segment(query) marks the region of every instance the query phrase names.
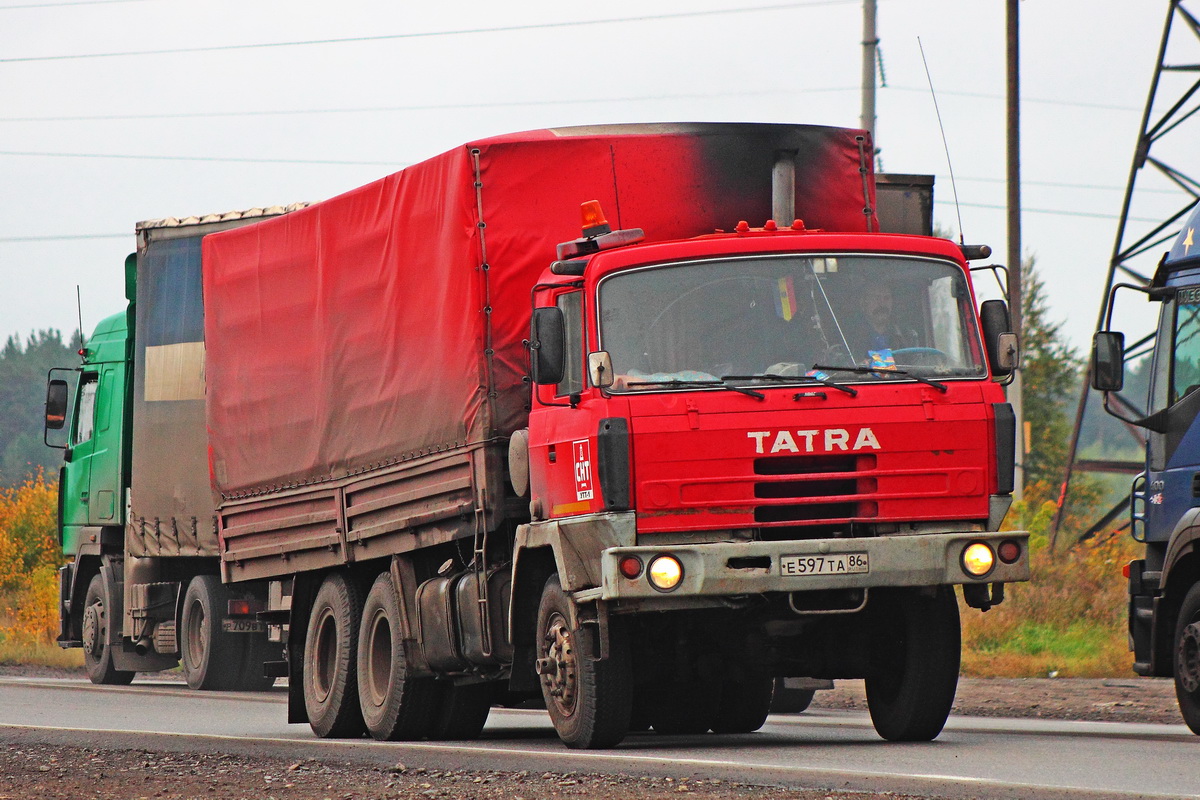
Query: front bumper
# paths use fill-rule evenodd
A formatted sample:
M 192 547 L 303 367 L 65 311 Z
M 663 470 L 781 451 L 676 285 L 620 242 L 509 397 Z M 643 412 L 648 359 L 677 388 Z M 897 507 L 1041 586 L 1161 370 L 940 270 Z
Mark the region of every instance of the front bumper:
M 602 552 L 602 587 L 587 594 L 606 601 L 647 598 L 662 600 L 703 596 L 713 597 L 871 587 L 905 587 L 1003 583 L 1029 580 L 1030 574 L 1027 531 L 1001 532 L 959 532 L 885 536 L 869 538 L 798 540 L 765 542 L 688 544 L 608 548 Z M 840 554 L 867 554 L 870 572 L 846 574 L 783 575 L 781 564 L 784 556 L 825 556 Z M 644 565 L 659 554 L 673 555 L 683 565 L 683 578 L 672 591 L 660 591 L 650 584 L 644 571 L 635 579 L 626 578 L 618 569 L 619 560 L 628 555 L 638 556 Z M 972 577 L 960 566 L 963 549 L 973 542 L 989 543 L 994 553 L 1002 541 L 1016 541 L 1020 546 L 1020 556 L 1013 564 L 1005 564 L 997 558 L 991 571 L 982 577 Z

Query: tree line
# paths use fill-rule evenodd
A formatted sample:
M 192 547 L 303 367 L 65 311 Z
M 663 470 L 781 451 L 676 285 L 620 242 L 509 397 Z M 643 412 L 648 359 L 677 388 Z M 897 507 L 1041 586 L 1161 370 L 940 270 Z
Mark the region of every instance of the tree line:
M 47 372 L 54 367 L 75 367 L 81 362 L 78 352 L 81 346 L 78 332 L 73 333 L 69 342 L 64 342 L 61 331 L 54 329 L 33 331 L 24 341 L 17 335 L 10 335 L 0 353 L 0 488 L 16 487 L 43 471 L 47 474 L 56 473 L 62 459 L 61 451 L 46 447 L 43 441 L 43 420 Z

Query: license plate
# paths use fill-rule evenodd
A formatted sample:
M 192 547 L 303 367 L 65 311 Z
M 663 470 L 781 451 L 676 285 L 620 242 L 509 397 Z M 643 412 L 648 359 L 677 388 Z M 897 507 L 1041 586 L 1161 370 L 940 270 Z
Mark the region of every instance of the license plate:
M 841 554 L 809 555 L 798 555 L 782 556 L 780 560 L 780 573 L 785 576 L 834 575 L 862 573 L 869 573 L 868 553 L 843 553 Z
M 232 633 L 256 633 L 263 632 L 267 629 L 265 623 L 256 620 L 242 619 L 224 619 L 222 622 L 222 631 Z

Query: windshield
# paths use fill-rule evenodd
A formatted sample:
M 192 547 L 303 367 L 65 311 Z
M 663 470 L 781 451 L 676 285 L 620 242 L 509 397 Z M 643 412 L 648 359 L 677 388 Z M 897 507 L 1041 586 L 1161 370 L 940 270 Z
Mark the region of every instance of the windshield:
M 950 263 L 925 259 L 855 255 L 757 257 L 674 264 L 613 274 L 601 281 L 598 300 L 601 347 L 611 355 L 618 391 L 660 390 L 736 376 L 735 380 L 752 380 L 755 375 L 778 383 L 778 376 L 832 378 L 839 382 L 874 382 L 905 376 L 931 378 L 978 377 L 986 375 L 964 272 Z

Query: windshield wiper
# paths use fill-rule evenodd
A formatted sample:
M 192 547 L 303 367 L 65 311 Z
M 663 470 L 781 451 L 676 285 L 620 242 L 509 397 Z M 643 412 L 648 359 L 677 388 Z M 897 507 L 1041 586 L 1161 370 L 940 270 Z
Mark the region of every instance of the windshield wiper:
M 750 396 L 760 400 L 765 400 L 765 395 L 758 391 L 728 383 L 724 380 L 682 380 L 672 379 L 670 380 L 629 382 L 625 385 L 630 387 L 641 386 L 697 387 L 718 387 Z
M 885 375 L 890 374 L 898 375 L 910 378 L 920 383 L 930 386 L 942 393 L 949 391 L 946 384 L 914 374 L 908 371 L 894 368 L 847 367 L 813 364 L 812 369 L 817 370 L 826 370 L 848 372 L 859 374 Z
M 722 376 L 722 380 L 768 380 L 791 383 L 813 383 L 823 385 L 854 396 L 859 392 L 855 389 L 827 378 L 823 379 L 812 375 L 789 376 L 769 373 L 751 375 L 730 375 Z

